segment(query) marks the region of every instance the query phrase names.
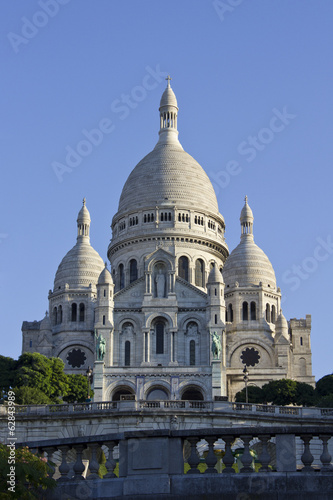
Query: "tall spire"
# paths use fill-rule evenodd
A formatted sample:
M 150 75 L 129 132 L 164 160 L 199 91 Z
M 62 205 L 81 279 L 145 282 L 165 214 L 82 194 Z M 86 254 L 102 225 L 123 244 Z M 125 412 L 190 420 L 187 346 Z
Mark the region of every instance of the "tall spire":
M 245 238 L 249 238 L 253 239 L 253 221 L 254 219 L 252 211 L 249 205 L 248 204 L 248 198 L 249 197 L 245 196 L 245 203 L 243 208 L 242 209 L 240 217 L 241 229 L 241 239 L 247 237 Z
M 177 100 L 175 95 L 170 85 L 171 77 L 168 75 L 166 79 L 167 83 L 167 86 L 161 98 L 159 112 L 160 110 L 160 120 L 159 143 L 178 143 L 177 117 L 178 113 L 178 109 Z
M 90 238 L 89 239 L 90 224 L 91 220 L 90 218 L 90 214 L 86 206 L 86 198 L 83 198 L 83 205 L 81 209 L 78 214 L 77 221 L 77 241 L 86 242 L 90 243 L 89 242 Z

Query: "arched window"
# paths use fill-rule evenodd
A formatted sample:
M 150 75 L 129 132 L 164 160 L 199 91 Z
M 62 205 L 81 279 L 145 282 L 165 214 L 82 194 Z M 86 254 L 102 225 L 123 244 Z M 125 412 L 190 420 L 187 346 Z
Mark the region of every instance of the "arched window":
M 85 307 L 83 303 L 80 303 L 79 308 L 79 320 L 80 322 L 84 322 L 85 320 Z
M 57 317 L 58 319 L 57 307 L 54 307 L 53 312 L 53 324 L 56 325 L 57 325 Z
M 195 265 L 195 285 L 200 287 L 204 287 L 205 286 L 204 279 L 204 275 L 205 271 L 204 262 L 202 259 L 197 259 Z
M 106 321 L 105 315 L 103 315 L 102 321 L 103 325 L 105 325 L 105 321 Z
M 250 305 L 250 308 L 251 320 L 256 320 L 256 304 L 253 300 Z
M 266 307 L 266 320 L 269 324 L 270 320 L 270 306 L 267 302 Z
M 61 304 L 58 308 L 58 319 L 57 323 L 60 324 L 61 324 L 63 319 L 62 315 L 63 317 L 62 311 L 62 307 Z
M 124 284 L 125 282 L 124 277 L 125 279 L 124 272 L 124 265 L 122 264 L 120 264 L 118 268 L 119 282 L 119 289 L 120 289 L 124 288 Z
M 77 321 L 77 305 L 76 303 L 72 303 L 71 308 L 71 321 L 73 322 Z
M 137 280 L 138 277 L 137 262 L 135 259 L 131 259 L 130 262 L 130 283 L 131 283 L 136 280 Z
M 228 307 L 228 320 L 229 322 L 233 322 L 233 311 L 232 304 L 229 304 Z
M 196 341 L 192 340 L 190 342 L 189 348 L 190 346 L 190 365 L 193 366 L 195 365 L 195 342 Z
M 183 256 L 179 258 L 178 265 L 178 273 L 179 277 L 183 278 L 184 280 L 188 281 L 189 275 L 188 277 L 189 271 L 189 262 L 187 257 L 185 256 Z
M 130 353 L 131 349 L 130 348 L 130 341 L 126 341 L 125 344 L 125 366 L 130 366 Z
M 271 312 L 271 322 L 274 323 L 275 323 L 276 319 L 276 310 L 274 305 L 272 305 Z
M 300 337 L 300 345 L 303 346 L 303 339 L 304 338 Z
M 242 309 L 242 317 L 243 321 L 247 321 L 248 319 L 248 304 L 247 302 L 243 302 Z
M 197 400 L 203 401 L 204 399 L 203 395 L 200 389 L 199 389 L 195 387 L 190 387 L 184 391 L 181 397 L 182 400 L 195 401 L 199 401 Z
M 215 319 L 215 324 L 217 324 L 217 314 L 215 314 L 214 321 Z
M 162 322 L 158 322 L 156 325 L 156 354 L 163 354 L 164 352 L 164 325 Z

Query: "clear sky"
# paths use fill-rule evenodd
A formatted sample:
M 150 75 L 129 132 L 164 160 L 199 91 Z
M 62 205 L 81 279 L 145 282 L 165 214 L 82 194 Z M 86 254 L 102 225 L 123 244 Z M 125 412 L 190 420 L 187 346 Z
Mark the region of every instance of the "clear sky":
M 110 224 L 125 180 L 138 161 L 153 148 L 158 138 L 160 97 L 166 85 L 165 74 L 170 73 L 179 108 L 178 126 L 180 143 L 206 170 L 216 190 L 220 211 L 226 220 L 226 238 L 230 251 L 238 244 L 240 235 L 239 215 L 246 194 L 254 214 L 254 239 L 271 260 L 284 298 L 283 311 L 287 319 L 312 315 L 313 372 L 317 380 L 332 371 L 333 331 L 331 317 L 333 308 L 332 141 L 333 85 L 333 0 L 163 0 L 19 0 L 12 2 L 2 0 L 0 5 L 1 109 L 1 191 L 0 254 L 1 354 L 17 358 L 21 352 L 21 322 L 42 319 L 48 306 L 48 297 L 59 262 L 76 241 L 76 217 L 85 195 L 91 216 L 91 243 L 104 260 L 111 235 Z M 90 132 L 97 127 L 103 131 L 92 136 Z M 72 150 L 81 152 L 74 159 Z

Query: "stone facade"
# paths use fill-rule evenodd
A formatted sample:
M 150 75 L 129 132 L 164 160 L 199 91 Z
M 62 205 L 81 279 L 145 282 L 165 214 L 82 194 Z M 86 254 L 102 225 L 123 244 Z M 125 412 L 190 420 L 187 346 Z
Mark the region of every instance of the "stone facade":
M 159 139 L 155 147 L 131 172 L 121 193 L 118 210 L 112 221 L 112 237 L 108 250 L 111 273 L 90 244 L 90 215 L 84 202 L 77 219 L 77 243 L 62 260 L 57 271 L 53 289 L 49 293 L 49 311 L 41 322 L 23 322 L 23 352 L 38 352 L 63 359 L 67 372 L 84 374 L 89 366 L 94 366 L 94 382 L 95 402 L 135 397 L 141 400 L 210 400 L 217 396 L 227 396 L 230 400 L 244 387 L 243 370 L 247 366 L 250 384 L 261 386 L 272 379 L 291 378 L 313 384 L 310 340 L 311 318 L 286 321 L 281 310 L 281 290 L 277 286 L 274 270 L 267 256 L 253 241 L 253 215 L 246 198 L 241 214 L 241 242 L 230 255 L 224 236 L 225 226 L 211 182 L 202 168 L 182 147 L 178 140 L 177 120 L 178 112 L 177 101 L 169 80 L 161 99 Z

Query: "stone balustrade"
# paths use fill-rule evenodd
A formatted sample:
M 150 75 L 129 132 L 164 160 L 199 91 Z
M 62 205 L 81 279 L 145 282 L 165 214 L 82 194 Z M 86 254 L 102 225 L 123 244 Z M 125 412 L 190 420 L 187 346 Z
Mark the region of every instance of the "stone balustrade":
M 26 442 L 20 444 L 37 450 L 58 465 L 54 471 L 58 478 L 56 492 L 50 492 L 47 498 L 62 498 L 63 493 L 72 498 L 92 498 L 96 499 L 123 498 L 140 495 L 144 498 L 157 498 L 160 494 L 165 498 L 200 498 L 223 499 L 221 492 L 226 495 L 239 494 L 243 492 L 263 498 L 290 500 L 303 498 L 328 500 L 333 498 L 333 468 L 327 444 L 333 433 L 333 426 L 325 424 L 314 426 L 269 426 L 179 430 L 134 431 L 105 435 L 59 439 L 40 442 Z M 314 437 L 321 443 L 320 463 L 315 467 L 311 444 Z M 106 458 L 104 478 L 100 479 L 98 457 L 102 448 Z M 296 458 L 296 439 L 303 443 L 300 464 Z M 79 490 L 86 493 L 84 497 L 77 494 Z M 228 496 L 225 498 L 241 498 Z M 253 496 L 243 498 L 258 498 Z
M 122 401 L 112 401 L 68 404 L 48 405 L 15 405 L 17 416 L 68 414 L 90 413 L 126 411 L 158 410 L 165 411 L 176 409 L 179 411 L 191 411 L 200 410 L 200 412 L 216 412 L 261 414 L 280 415 L 301 418 L 333 418 L 333 408 L 300 407 L 290 406 L 278 406 L 258 404 L 227 402 L 229 401 L 194 401 L 168 400 L 154 401 L 126 399 Z M 7 411 L 7 405 L 0 405 L 0 415 L 6 415 Z

